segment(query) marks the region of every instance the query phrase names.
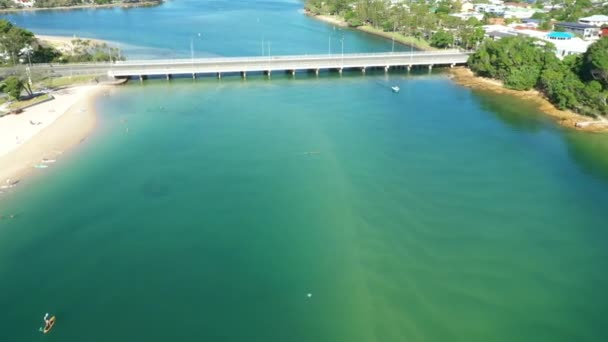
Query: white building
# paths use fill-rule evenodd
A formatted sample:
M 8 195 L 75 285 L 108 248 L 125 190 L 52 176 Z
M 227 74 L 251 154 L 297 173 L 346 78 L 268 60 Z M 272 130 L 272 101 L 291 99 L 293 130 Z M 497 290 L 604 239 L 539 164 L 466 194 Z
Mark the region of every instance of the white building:
M 476 12 L 483 13 L 491 13 L 499 15 L 503 14 L 505 10 L 505 6 L 501 5 L 485 4 L 474 4 L 474 9 Z
M 608 25 L 608 16 L 604 15 L 592 15 L 592 16 L 579 19 L 578 23 L 583 24 L 591 25 L 593 26 L 600 27 L 603 25 Z
M 555 53 L 558 58 L 562 59 L 566 56 L 576 54 L 580 54 L 585 53 L 592 42 L 584 40 L 575 36 L 574 34 L 567 32 L 547 32 L 532 30 L 516 30 L 517 34 L 520 35 L 527 36 L 551 43 L 555 46 Z

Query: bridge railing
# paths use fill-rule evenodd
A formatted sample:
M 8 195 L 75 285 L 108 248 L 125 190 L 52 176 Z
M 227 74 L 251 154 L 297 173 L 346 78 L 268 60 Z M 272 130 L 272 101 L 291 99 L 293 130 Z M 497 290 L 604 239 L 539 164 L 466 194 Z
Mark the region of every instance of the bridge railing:
M 271 60 L 276 61 L 300 60 L 304 59 L 309 60 L 333 58 L 331 59 L 338 59 L 342 58 L 346 59 L 371 57 L 372 58 L 378 58 L 396 56 L 425 56 L 460 54 L 464 53 L 457 49 L 448 49 L 446 50 L 423 51 L 401 52 L 375 53 L 321 54 L 305 55 L 284 55 L 268 56 L 246 57 L 231 57 L 189 58 L 171 59 L 157 60 L 146 60 L 116 61 L 116 65 L 126 66 L 131 65 L 152 65 L 175 64 L 195 64 L 211 62 L 215 63 L 232 62 L 255 62 Z
M 59 64 L 41 63 L 33 64 L 31 68 L 83 68 L 98 67 L 109 68 L 122 66 L 159 65 L 199 64 L 232 62 L 237 63 L 256 63 L 262 61 L 318 60 L 321 59 L 344 59 L 377 58 L 407 56 L 436 56 L 462 54 L 469 54 L 470 52 L 463 51 L 456 49 L 447 49 L 445 50 L 421 51 L 399 52 L 365 53 L 331 54 L 295 55 L 260 56 L 250 57 L 221 57 L 199 58 L 189 58 L 153 60 L 141 60 L 123 61 Z

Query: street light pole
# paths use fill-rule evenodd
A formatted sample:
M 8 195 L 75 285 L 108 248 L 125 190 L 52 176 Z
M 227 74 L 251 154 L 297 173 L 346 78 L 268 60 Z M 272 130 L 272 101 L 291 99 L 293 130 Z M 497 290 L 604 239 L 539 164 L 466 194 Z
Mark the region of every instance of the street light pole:
M 342 60 L 341 62 L 343 66 L 344 50 L 344 36 L 342 36 L 341 41 L 341 60 Z
M 190 39 L 190 43 L 191 57 L 192 63 L 194 63 L 194 39 L 193 41 L 194 37 L 192 35 Z M 200 38 L 201 37 L 201 33 L 199 33 L 196 35 Z

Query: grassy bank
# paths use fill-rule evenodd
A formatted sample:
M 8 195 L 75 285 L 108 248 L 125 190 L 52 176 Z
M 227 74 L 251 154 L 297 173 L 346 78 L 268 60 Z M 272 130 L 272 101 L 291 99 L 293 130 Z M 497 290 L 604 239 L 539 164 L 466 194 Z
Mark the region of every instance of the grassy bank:
M 94 82 L 95 76 L 66 76 L 60 77 L 47 78 L 41 81 L 40 85 L 45 88 L 54 88 L 70 86 L 77 85 L 85 84 Z
M 49 94 L 42 94 L 44 95 L 36 96 L 27 100 L 13 102 L 7 107 L 11 110 L 20 109 L 18 108 L 23 108 L 43 102 L 48 100 L 52 98 Z
M 368 25 L 357 27 L 358 30 L 372 34 L 389 39 L 393 39 L 397 42 L 408 45 L 412 46 L 417 49 L 427 51 L 432 50 L 436 50 L 436 48 L 432 47 L 426 40 L 410 36 L 407 36 L 397 32 L 386 32 Z
M 387 32 L 369 25 L 355 27 L 358 30 L 381 37 L 388 39 L 394 39 L 396 42 L 407 45 L 412 46 L 417 49 L 427 51 L 436 49 L 429 44 L 426 40 L 410 36 L 407 36 L 397 32 Z M 305 11 L 306 15 L 311 17 L 337 26 L 348 27 L 347 23 L 342 17 L 333 15 L 316 15 L 308 11 Z

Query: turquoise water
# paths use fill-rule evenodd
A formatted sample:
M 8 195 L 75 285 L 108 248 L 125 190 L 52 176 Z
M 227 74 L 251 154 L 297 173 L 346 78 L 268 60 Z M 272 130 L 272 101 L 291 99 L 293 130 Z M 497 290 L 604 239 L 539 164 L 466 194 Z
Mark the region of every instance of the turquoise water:
M 40 11 L 2 16 L 39 34 L 43 34 L 97 38 L 115 42 L 121 47 L 130 59 L 191 57 L 191 40 L 195 57 L 223 56 L 251 56 L 272 55 L 337 53 L 364 52 L 381 52 L 392 51 L 392 41 L 374 38 L 367 34 L 337 27 L 310 19 L 302 14 L 303 2 L 296 0 L 265 0 L 261 1 L 241 0 L 225 0 L 211 1 L 184 0 L 166 2 L 161 6 L 149 8 L 111 9 L 88 9 L 65 11 Z M 409 51 L 411 47 L 395 44 L 395 51 Z
M 334 74 L 285 76 L 211 79 L 134 82 L 97 101 L 100 122 L 95 133 L 49 169 L 40 170 L 11 193 L 0 195 L 0 214 L 15 213 L 17 218 L 0 220 L 0 341 L 389 341 L 600 341 L 605 339 L 608 279 L 607 268 L 608 139 L 602 135 L 583 134 L 563 129 L 520 100 L 460 88 L 440 74 L 407 76 L 403 71 L 386 76 L 382 73 L 347 73 L 341 78 Z M 59 316 L 56 327 L 46 336 L 37 331 L 45 311 Z M 88 11 L 62 13 L 75 20 Z M 299 14 L 295 11 L 288 22 L 298 23 Z M 327 27 L 304 18 L 305 25 Z M 186 6 L 187 2 L 171 2 L 165 6 Z M 390 92 L 391 85 L 400 85 L 399 94 Z M 114 10 L 118 22 L 127 14 Z M 358 36 L 362 44 L 372 37 Z

